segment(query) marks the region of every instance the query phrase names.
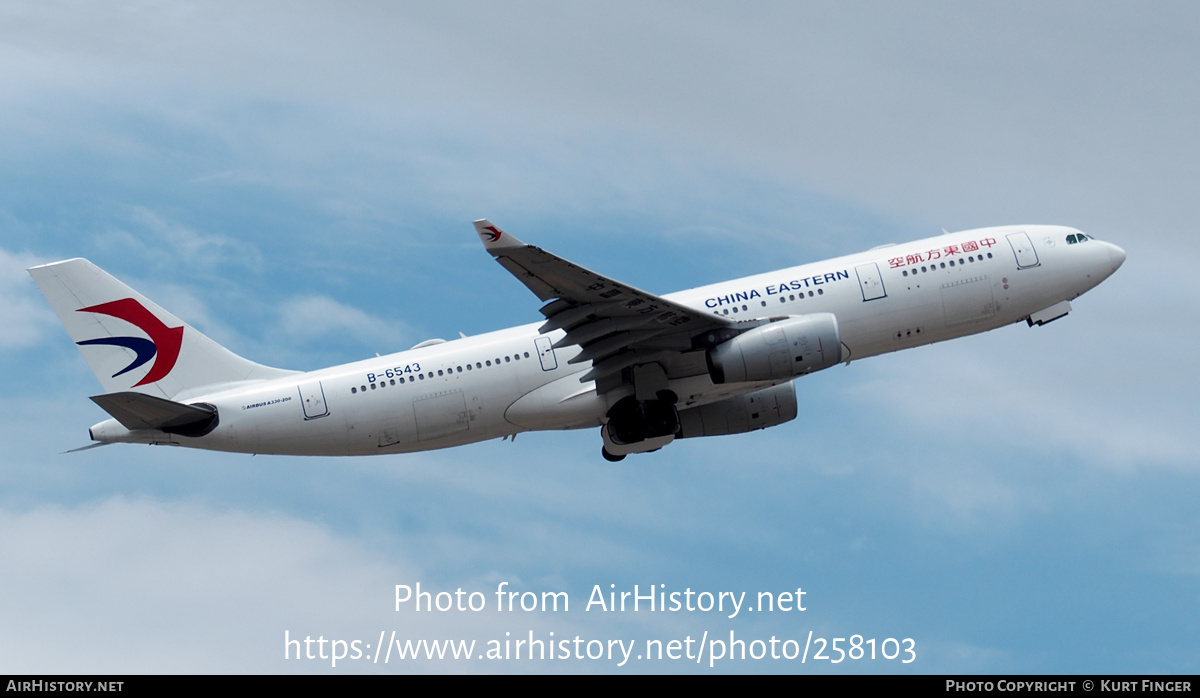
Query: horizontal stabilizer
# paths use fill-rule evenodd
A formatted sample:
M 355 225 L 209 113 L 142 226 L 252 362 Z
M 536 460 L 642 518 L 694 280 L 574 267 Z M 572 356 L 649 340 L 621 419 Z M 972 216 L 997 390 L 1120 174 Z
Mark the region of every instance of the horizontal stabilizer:
M 154 429 L 187 435 L 201 435 L 216 426 L 217 413 L 214 408 L 203 405 L 189 405 L 135 392 L 120 392 L 94 396 L 89 398 L 129 430 Z

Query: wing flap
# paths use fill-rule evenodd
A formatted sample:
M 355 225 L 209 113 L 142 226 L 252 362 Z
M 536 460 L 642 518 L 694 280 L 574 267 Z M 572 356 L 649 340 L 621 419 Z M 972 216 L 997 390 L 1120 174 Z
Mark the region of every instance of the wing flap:
M 603 311 L 609 304 L 589 304 L 574 306 L 567 302 L 559 300 L 541 309 L 543 313 L 549 319 L 539 327 L 539 332 L 546 333 L 559 329 L 567 329 L 584 321 L 590 316 L 598 313 L 603 315 Z

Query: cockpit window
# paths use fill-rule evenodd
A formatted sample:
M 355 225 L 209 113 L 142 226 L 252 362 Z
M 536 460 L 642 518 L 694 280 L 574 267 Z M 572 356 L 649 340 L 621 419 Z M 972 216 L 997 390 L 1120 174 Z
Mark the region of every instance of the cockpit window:
M 1085 234 L 1081 233 L 1071 234 L 1067 236 L 1066 240 L 1068 244 L 1073 244 L 1085 242 L 1091 238 Z

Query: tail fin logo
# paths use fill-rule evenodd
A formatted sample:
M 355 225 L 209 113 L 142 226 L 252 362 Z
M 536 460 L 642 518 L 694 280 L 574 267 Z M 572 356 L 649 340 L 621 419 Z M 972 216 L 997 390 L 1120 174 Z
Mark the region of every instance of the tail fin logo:
M 111 377 L 116 377 L 140 367 L 155 358 L 154 363 L 149 371 L 134 387 L 153 383 L 167 376 L 174 367 L 180 352 L 184 327 L 168 327 L 140 303 L 132 298 L 127 298 L 80 309 L 76 312 L 89 312 L 107 315 L 126 321 L 142 330 L 150 338 L 134 337 L 107 337 L 77 342 L 78 345 L 104 345 L 124 347 L 136 353 L 134 361 Z
M 487 226 L 481 229 L 488 232 L 486 234 L 482 233 L 480 234 L 487 238 L 487 242 L 494 243 L 498 241 L 502 235 L 502 231 L 494 226 Z

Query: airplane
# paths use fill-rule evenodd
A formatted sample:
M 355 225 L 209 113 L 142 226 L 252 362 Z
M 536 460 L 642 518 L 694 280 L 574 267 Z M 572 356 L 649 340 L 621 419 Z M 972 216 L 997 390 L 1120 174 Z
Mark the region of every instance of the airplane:
M 958 232 L 663 295 L 643 291 L 577 265 L 515 237 L 483 218 L 473 224 L 487 252 L 542 301 L 540 322 L 449 341 L 433 338 L 402 352 L 309 372 L 270 368 L 238 356 L 86 260 L 77 258 L 28 269 L 105 391 L 90 398 L 112 417 L 91 427 L 89 448 L 118 442 L 171 445 L 231 452 L 291 455 L 358 455 L 403 453 L 445 448 L 532 431 L 599 428 L 604 459 L 618 461 L 631 454 L 655 451 L 678 439 L 743 433 L 787 423 L 798 415 L 794 379 L 842 363 L 978 333 L 1020 322 L 1037 327 L 1067 315 L 1072 301 L 1113 274 L 1126 259 L 1124 250 L 1070 227 L 1039 225 L 991 227 Z

